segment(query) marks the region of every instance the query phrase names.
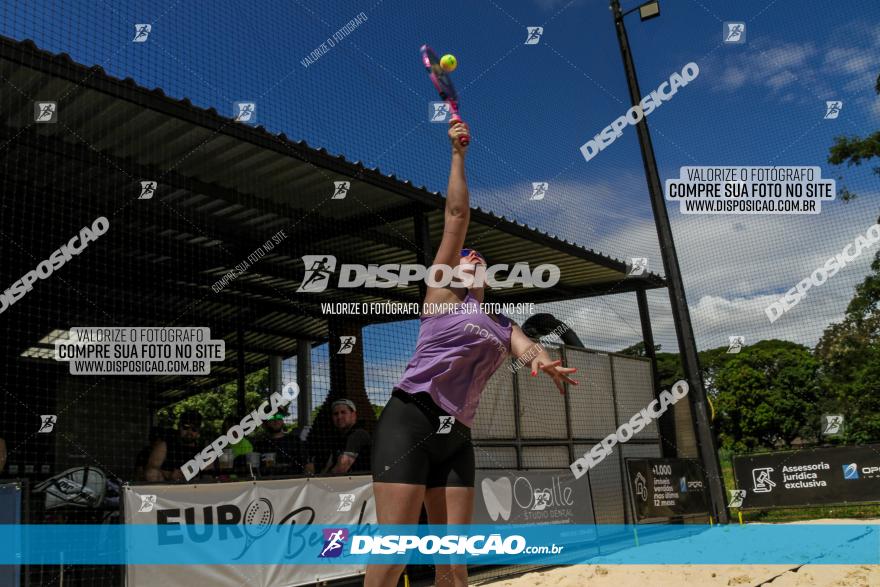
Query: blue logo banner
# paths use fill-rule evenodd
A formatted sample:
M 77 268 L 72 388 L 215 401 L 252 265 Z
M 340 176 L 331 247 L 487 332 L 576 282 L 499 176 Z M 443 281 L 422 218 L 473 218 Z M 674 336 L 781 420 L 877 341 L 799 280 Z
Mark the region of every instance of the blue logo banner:
M 0 524 L 0 564 L 60 564 L 63 556 L 64 564 L 127 564 L 134 565 L 179 564 L 227 565 L 246 564 L 458 564 L 753 564 L 880 564 L 880 524 L 812 524 L 724 526 L 651 524 L 647 525 L 484 525 L 432 526 L 350 525 L 346 526 L 229 524 L 209 525 L 166 524 L 158 525 L 38 525 Z

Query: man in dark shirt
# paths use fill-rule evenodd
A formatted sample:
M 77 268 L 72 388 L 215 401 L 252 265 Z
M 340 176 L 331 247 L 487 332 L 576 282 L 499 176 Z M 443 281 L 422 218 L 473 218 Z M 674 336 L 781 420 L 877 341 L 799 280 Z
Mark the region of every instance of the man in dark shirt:
M 145 474 L 147 481 L 155 482 L 166 481 L 180 481 L 185 479 L 180 467 L 187 462 L 195 457 L 204 447 L 200 440 L 202 417 L 198 412 L 190 410 L 182 413 L 179 419 L 177 434 L 167 439 L 161 439 L 154 444 L 147 463 Z
M 294 474 L 300 474 L 303 470 L 300 441 L 297 436 L 284 432 L 284 414 L 279 412 L 263 423 L 265 436 L 256 441 L 255 450 L 262 455 L 263 466 L 267 473 Z M 274 465 L 268 468 L 266 455 L 274 454 Z
M 357 411 L 353 401 L 346 399 L 342 399 L 332 402 L 331 411 L 335 432 L 330 441 L 330 446 L 325 459 L 317 461 L 317 466 L 321 468 L 320 474 L 370 473 L 371 469 L 371 438 L 368 432 L 357 425 Z
M 135 466 L 134 481 L 146 481 L 146 470 L 150 456 L 156 444 L 159 440 L 167 438 L 169 434 L 173 434 L 174 430 L 166 430 L 157 426 L 153 426 L 150 430 L 148 437 L 148 444 L 141 449 L 136 455 L 134 464 Z

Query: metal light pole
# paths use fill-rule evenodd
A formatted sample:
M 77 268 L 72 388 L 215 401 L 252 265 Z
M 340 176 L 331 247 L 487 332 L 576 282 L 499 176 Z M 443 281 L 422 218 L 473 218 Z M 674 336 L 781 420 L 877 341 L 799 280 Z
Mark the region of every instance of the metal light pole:
M 717 452 L 708 416 L 706 395 L 702 380 L 694 336 L 665 201 L 646 118 L 644 115 L 636 126 L 660 248 L 662 260 L 667 280 L 672 312 L 685 373 L 689 386 L 689 399 L 696 421 L 696 436 L 700 454 L 706 471 L 714 517 L 720 523 L 728 523 L 729 519 Z M 638 83 L 623 19 L 626 14 L 638 9 L 643 20 L 659 15 L 659 3 L 653 0 L 625 13 L 621 13 L 619 0 L 610 0 L 610 7 L 612 11 L 627 79 L 632 106 L 638 105 L 642 97 Z

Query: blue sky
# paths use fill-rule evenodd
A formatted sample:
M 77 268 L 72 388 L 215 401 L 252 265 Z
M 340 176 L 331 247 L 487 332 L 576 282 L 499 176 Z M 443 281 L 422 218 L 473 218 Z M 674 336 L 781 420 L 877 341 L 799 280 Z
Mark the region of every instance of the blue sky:
M 449 158 L 444 126 L 428 123 L 428 103 L 435 97 L 418 59 L 418 46 L 427 41 L 440 53 L 453 52 L 460 62 L 455 76 L 463 113 L 475 136 L 468 163 L 472 203 L 618 258 L 648 257 L 651 270 L 663 273 L 634 128 L 587 163 L 577 149 L 628 109 L 629 101 L 612 19 L 605 0 L 454 1 L 435 3 L 376 0 L 331 2 L 189 3 L 174 1 L 27 2 L 4 5 L 0 33 L 17 38 L 30 38 L 46 50 L 68 52 L 76 62 L 102 65 L 108 72 L 227 113 L 235 100 L 255 100 L 261 125 L 442 192 Z M 769 325 L 762 308 L 866 230 L 877 216 L 878 177 L 867 168 L 838 169 L 826 164 L 828 149 L 837 134 L 864 136 L 880 127 L 880 101 L 872 89 L 880 69 L 880 6 L 877 2 L 665 0 L 659 18 L 642 23 L 634 13 L 626 21 L 643 94 L 692 61 L 700 66 L 700 75 L 648 118 L 662 178 L 676 177 L 682 165 L 819 165 L 824 176 L 839 177 L 861 197 L 853 203 L 832 202 L 817 216 L 683 216 L 669 206 L 699 346 L 707 349 L 727 343 L 727 335 L 745 334 L 747 343 L 766 338 L 782 338 L 813 345 L 827 323 L 840 319 L 854 287 L 865 275 L 874 250 L 824 284 L 778 322 Z M 639 340 L 633 296 L 556 304 L 550 310 L 572 322 L 588 346 L 614 351 Z M 385 351 L 415 337 L 414 326 L 368 330 L 378 354 L 367 354 L 379 374 L 371 379 L 388 383 L 403 365 Z M 665 293 L 650 294 L 657 341 L 671 351 L 676 345 Z M 300 61 L 360 12 L 368 19 L 308 68 Z M 722 22 L 746 21 L 748 42 L 739 46 L 722 44 Z M 131 44 L 135 23 L 153 24 L 149 43 Z M 551 182 L 545 201 L 529 201 L 532 181 Z M 823 120 L 826 99 L 845 103 L 838 120 Z M 524 45 L 527 25 L 545 27 L 539 44 Z

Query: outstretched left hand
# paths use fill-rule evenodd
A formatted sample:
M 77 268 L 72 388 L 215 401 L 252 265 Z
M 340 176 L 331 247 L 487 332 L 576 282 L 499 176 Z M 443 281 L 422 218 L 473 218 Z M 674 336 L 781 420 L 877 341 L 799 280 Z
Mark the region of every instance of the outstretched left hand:
M 568 377 L 568 374 L 577 372 L 577 368 L 567 368 L 562 365 L 562 361 L 558 360 L 546 363 L 537 357 L 531 364 L 531 375 L 536 376 L 539 369 L 552 378 L 556 386 L 563 395 L 565 393 L 564 382 L 567 382 L 572 385 L 578 385 L 578 382 Z

